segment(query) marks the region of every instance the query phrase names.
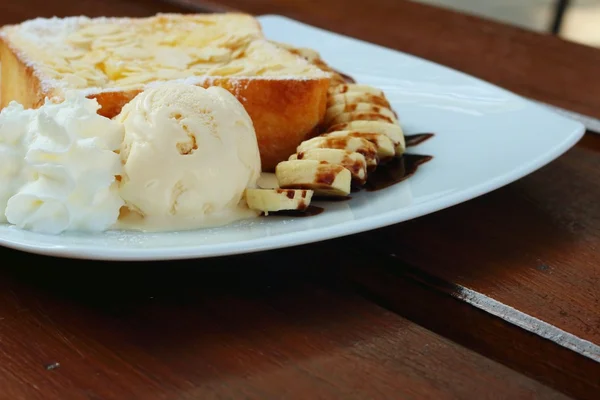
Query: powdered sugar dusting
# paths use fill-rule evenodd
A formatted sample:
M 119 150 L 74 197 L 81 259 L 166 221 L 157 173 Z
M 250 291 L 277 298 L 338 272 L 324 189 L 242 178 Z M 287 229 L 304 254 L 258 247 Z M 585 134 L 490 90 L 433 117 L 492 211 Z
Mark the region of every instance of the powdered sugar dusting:
M 169 32 L 184 33 L 184 39 L 188 39 L 185 29 L 194 26 L 201 31 L 203 25 L 182 15 L 160 14 L 155 17 L 137 19 L 76 16 L 64 18 L 38 18 L 1 29 L 0 34 L 23 63 L 32 69 L 39 82 L 44 95 L 62 96 L 67 89 L 76 91 L 88 96 L 104 93 L 140 90 L 166 83 L 179 82 L 196 85 L 211 86 L 217 80 L 226 80 L 228 89 L 237 95 L 250 80 L 287 80 L 302 81 L 329 79 L 330 73 L 321 70 L 303 58 L 294 55 L 259 36 L 261 31 L 243 30 L 235 33 L 231 40 L 236 41 L 248 34 L 251 39 L 246 49 L 234 50 L 247 53 L 240 58 L 236 56 L 211 68 L 198 68 L 184 64 L 180 67 L 146 64 L 154 60 L 153 47 L 146 49 L 143 44 L 147 37 L 142 37 L 142 46 L 133 48 L 142 52 L 142 57 L 124 61 L 111 53 L 115 48 L 140 42 L 140 36 L 154 26 L 168 26 Z M 187 48 L 196 50 L 203 48 L 188 44 L 180 47 L 177 41 L 175 47 L 185 53 Z M 101 61 L 97 61 L 92 57 L 85 58 L 93 50 L 97 56 L 99 49 Z M 103 51 L 107 52 L 104 56 L 109 65 L 102 61 Z M 146 26 L 146 30 L 136 31 L 136 29 Z M 104 42 L 104 47 L 98 47 L 98 42 Z M 215 18 L 227 20 L 223 15 Z M 200 58 L 200 67 L 205 62 Z
M 50 18 L 38 18 L 26 21 L 18 26 L 18 34 L 22 36 L 25 40 L 36 42 L 41 46 L 48 44 L 53 45 L 59 45 L 63 43 L 68 34 L 77 31 L 82 24 L 90 23 L 90 18 L 83 16 L 59 18 L 56 17 Z

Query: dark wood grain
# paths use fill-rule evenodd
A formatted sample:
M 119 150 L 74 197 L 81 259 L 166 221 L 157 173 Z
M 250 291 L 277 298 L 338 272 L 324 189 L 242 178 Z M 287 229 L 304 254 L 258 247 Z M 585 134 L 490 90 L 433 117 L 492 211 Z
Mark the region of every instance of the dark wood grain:
M 0 306 L 1 313 L 0 378 L 3 399 L 118 399 L 127 398 L 159 399 L 240 398 L 275 399 L 339 398 L 350 399 L 379 398 L 467 398 L 476 391 L 481 399 L 498 397 L 560 399 L 564 396 L 527 377 L 456 344 L 361 297 L 336 274 L 335 260 L 350 264 L 352 257 L 340 258 L 334 242 L 298 249 L 312 254 L 311 266 L 297 256 L 297 249 L 185 263 L 125 264 L 58 260 L 26 255 L 5 249 L 0 250 L 1 257 L 13 259 L 12 266 L 3 265 L 0 271 Z M 46 367 L 58 363 L 57 367 L 48 371 Z

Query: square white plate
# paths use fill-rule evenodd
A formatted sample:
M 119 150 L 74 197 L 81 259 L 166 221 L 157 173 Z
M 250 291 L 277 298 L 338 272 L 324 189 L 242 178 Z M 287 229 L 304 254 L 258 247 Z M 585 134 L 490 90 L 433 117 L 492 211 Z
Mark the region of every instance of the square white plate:
M 398 114 L 406 134 L 422 132 L 435 132 L 437 136 L 410 151 L 434 156 L 433 160 L 420 167 L 416 174 L 406 181 L 380 191 L 354 193 L 351 201 L 327 203 L 325 213 L 305 218 L 275 217 L 259 218 L 215 229 L 165 233 L 143 233 L 112 231 L 96 234 L 69 233 L 57 236 L 34 233 L 0 224 L 0 245 L 31 252 L 66 257 L 114 260 L 149 260 L 195 258 L 252 252 L 319 241 L 373 229 L 415 218 L 468 200 L 519 179 L 553 160 L 575 144 L 584 134 L 583 125 L 553 113 L 518 96 L 472 77 L 415 57 L 315 28 L 278 16 L 265 16 L 260 18 L 267 36 L 278 41 L 314 48 L 334 67 L 354 77 L 359 82 L 382 88 Z

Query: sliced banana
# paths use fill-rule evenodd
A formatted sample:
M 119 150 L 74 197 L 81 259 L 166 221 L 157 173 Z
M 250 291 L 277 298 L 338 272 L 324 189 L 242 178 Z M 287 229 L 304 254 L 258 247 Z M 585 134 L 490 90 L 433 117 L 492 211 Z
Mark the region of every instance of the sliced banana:
M 277 179 L 274 173 L 264 172 L 263 171 L 257 181 L 257 184 L 258 188 L 265 189 L 275 189 L 279 188 L 278 184 Z
M 384 134 L 390 138 L 394 144 L 396 156 L 401 156 L 404 152 L 406 147 L 404 135 L 400 125 L 379 121 L 351 121 L 353 122 L 344 123 L 335 125 L 329 128 L 328 132 L 333 132 L 343 130 L 350 130 L 355 132 L 368 133 L 379 133 Z
M 365 94 L 369 94 L 381 97 L 385 97 L 384 92 L 377 88 L 368 85 L 360 84 L 346 83 L 334 87 L 330 87 L 329 92 L 330 95 L 334 95 L 342 93 L 353 93 L 357 92 Z
M 377 149 L 377 155 L 380 162 L 391 159 L 395 156 L 395 148 L 394 144 L 390 138 L 384 134 L 376 133 L 363 133 L 350 130 L 339 130 L 341 131 L 336 131 L 325 134 L 324 137 L 333 137 L 337 138 L 350 137 L 360 137 L 365 139 L 374 144 Z
M 328 96 L 327 105 L 329 107 L 341 104 L 347 104 L 368 103 L 378 105 L 383 107 L 390 108 L 390 104 L 386 98 L 382 96 L 375 95 L 371 93 L 359 92 L 349 92 L 345 93 L 341 93 L 335 94 Z
M 328 125 L 335 121 L 340 115 L 348 113 L 371 113 L 380 114 L 389 118 L 396 122 L 396 116 L 390 109 L 377 105 L 366 103 L 356 103 L 352 104 L 342 104 L 334 105 L 328 108 L 323 122 Z
M 346 84 L 346 79 L 340 74 L 336 72 L 329 69 L 329 71 L 333 73 L 332 74 L 330 78 L 330 89 Z
M 314 192 L 312 190 L 300 189 L 246 189 L 245 194 L 246 201 L 250 209 L 261 211 L 265 213 L 290 210 L 304 211 L 310 204 Z
M 338 164 L 349 170 L 352 175 L 352 181 L 357 185 L 362 185 L 365 183 L 367 176 L 367 165 L 365 157 L 361 154 L 356 152 L 351 152 L 341 149 L 319 148 L 313 148 L 290 156 L 289 160 L 311 160 L 324 161 L 331 164 Z
M 356 152 L 362 154 L 366 161 L 367 167 L 372 168 L 376 167 L 378 162 L 377 155 L 377 147 L 372 143 L 365 139 L 358 137 L 331 137 L 319 136 L 314 138 L 304 141 L 297 147 L 297 153 L 305 152 L 311 149 L 340 149 L 352 152 Z
M 350 171 L 340 165 L 314 160 L 294 160 L 280 162 L 276 167 L 276 174 L 281 188 L 309 189 L 314 191 L 316 195 L 338 197 L 342 197 L 346 196 L 350 193 L 351 183 L 351 175 Z

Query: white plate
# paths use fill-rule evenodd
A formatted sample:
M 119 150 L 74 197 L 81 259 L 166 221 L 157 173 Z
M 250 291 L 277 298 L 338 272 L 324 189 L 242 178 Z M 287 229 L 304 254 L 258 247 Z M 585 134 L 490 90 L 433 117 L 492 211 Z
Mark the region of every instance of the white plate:
M 521 178 L 556 158 L 576 143 L 584 133 L 583 125 L 560 116 L 511 93 L 461 73 L 415 57 L 315 28 L 278 16 L 265 16 L 260 18 L 267 36 L 276 40 L 317 49 L 331 65 L 349 74 L 361 82 L 382 88 L 398 113 L 406 133 L 435 132 L 437 136 L 410 151 L 434 156 L 433 160 L 419 168 L 417 174 L 405 182 L 377 192 L 359 192 L 348 202 L 328 203 L 323 214 L 305 218 L 274 217 L 255 219 L 216 229 L 166 233 L 137 233 L 116 231 L 97 234 L 83 234 L 71 233 L 55 236 L 32 233 L 4 225 L 0 226 L 0 244 L 25 251 L 50 255 L 80 258 L 114 260 L 149 260 L 195 258 L 251 252 L 309 243 L 369 230 L 404 221 L 464 202 Z

